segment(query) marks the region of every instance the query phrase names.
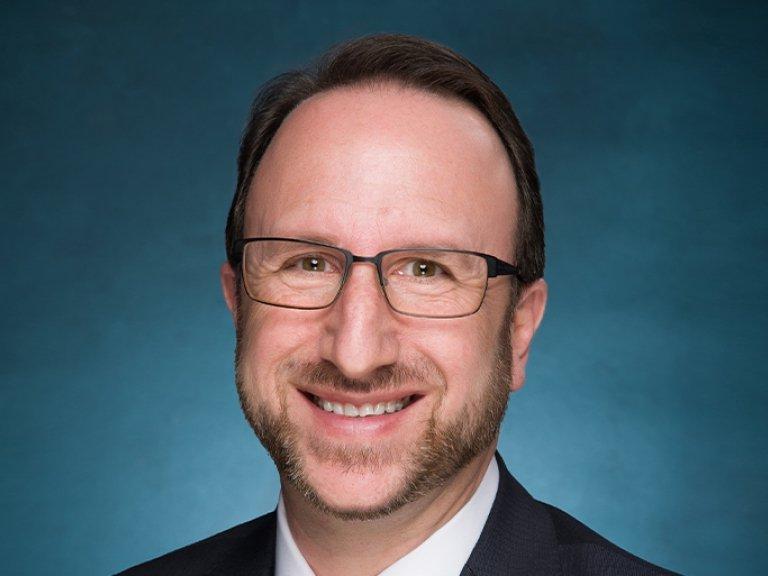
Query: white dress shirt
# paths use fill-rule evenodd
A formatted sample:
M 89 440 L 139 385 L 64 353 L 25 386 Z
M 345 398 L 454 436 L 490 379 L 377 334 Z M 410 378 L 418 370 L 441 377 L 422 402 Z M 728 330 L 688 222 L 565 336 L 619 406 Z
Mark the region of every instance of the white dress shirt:
M 472 497 L 451 519 L 416 548 L 381 572 L 379 576 L 458 576 L 466 563 L 484 527 L 497 492 L 499 480 L 499 470 L 495 458 L 492 458 L 484 477 Z M 304 558 L 294 540 L 288 525 L 282 494 L 279 499 L 277 511 L 276 566 L 275 576 L 316 576 Z

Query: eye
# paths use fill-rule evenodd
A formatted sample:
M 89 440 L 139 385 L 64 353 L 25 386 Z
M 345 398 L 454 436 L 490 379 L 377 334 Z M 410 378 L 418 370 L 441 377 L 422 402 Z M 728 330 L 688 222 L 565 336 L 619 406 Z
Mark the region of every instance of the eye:
M 438 272 L 438 268 L 433 262 L 421 261 L 417 261 L 412 264 L 412 269 L 413 275 L 422 277 L 427 276 L 433 276 Z
M 420 278 L 426 278 L 437 277 L 445 275 L 445 272 L 441 266 L 434 261 L 422 259 L 416 259 L 407 262 L 401 269 L 400 274 Z
M 281 274 L 302 275 L 305 277 L 313 276 L 338 275 L 342 274 L 345 266 L 343 255 L 337 255 L 331 252 L 302 250 L 289 254 L 282 255 L 280 259 L 280 263 L 277 269 Z
M 323 258 L 319 256 L 305 256 L 300 259 L 297 263 L 301 266 L 302 270 L 313 272 L 324 272 L 328 266 L 327 261 Z

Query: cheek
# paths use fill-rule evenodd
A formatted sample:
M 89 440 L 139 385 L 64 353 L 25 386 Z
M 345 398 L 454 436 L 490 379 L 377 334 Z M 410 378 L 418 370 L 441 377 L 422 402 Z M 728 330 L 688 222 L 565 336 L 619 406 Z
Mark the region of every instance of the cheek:
M 241 328 L 242 345 L 240 361 L 245 364 L 258 383 L 265 386 L 274 387 L 277 369 L 281 363 L 293 357 L 306 359 L 318 337 L 316 333 L 317 323 L 306 317 L 306 312 L 302 313 L 268 306 L 250 305 L 244 312 L 246 320 Z
M 449 414 L 454 413 L 470 400 L 481 396 L 493 366 L 495 355 L 496 339 L 493 331 L 487 327 L 487 323 L 482 317 L 472 318 L 471 322 L 464 319 L 460 322 L 423 335 L 416 341 L 416 345 L 439 369 L 445 380 L 446 388 L 439 410 Z

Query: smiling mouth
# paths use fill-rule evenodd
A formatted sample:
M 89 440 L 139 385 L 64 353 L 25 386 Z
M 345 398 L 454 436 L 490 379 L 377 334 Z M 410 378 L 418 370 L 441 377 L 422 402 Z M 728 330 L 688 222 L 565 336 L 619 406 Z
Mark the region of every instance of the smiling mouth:
M 372 416 L 380 416 L 395 413 L 400 411 L 412 404 L 418 397 L 414 395 L 410 395 L 399 399 L 386 402 L 357 404 L 334 402 L 309 393 L 304 394 L 317 406 L 321 409 L 327 412 L 331 412 L 338 415 L 354 418 L 362 418 Z

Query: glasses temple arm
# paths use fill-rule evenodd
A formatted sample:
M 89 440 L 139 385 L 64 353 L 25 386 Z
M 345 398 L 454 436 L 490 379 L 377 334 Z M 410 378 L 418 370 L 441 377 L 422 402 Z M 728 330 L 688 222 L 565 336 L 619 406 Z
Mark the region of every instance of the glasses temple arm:
M 488 258 L 488 277 L 490 278 L 500 276 L 506 276 L 510 275 L 514 276 L 519 280 L 523 282 L 527 282 L 527 280 L 521 273 L 518 267 L 493 257 Z

